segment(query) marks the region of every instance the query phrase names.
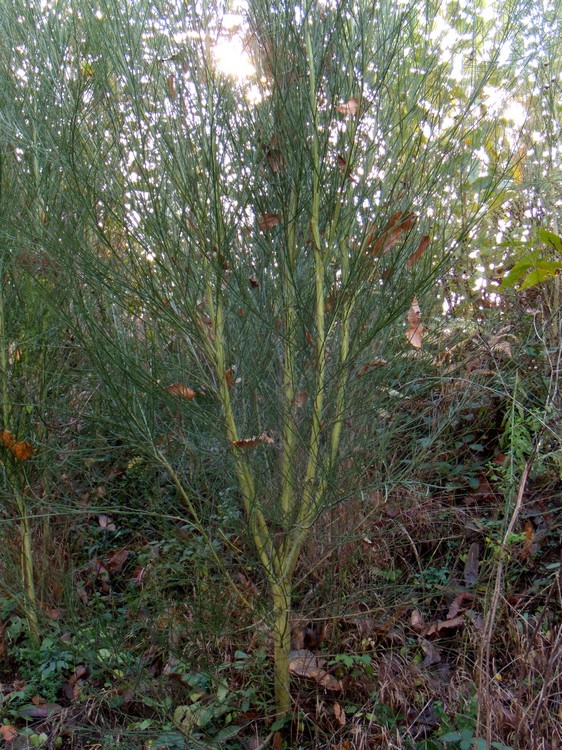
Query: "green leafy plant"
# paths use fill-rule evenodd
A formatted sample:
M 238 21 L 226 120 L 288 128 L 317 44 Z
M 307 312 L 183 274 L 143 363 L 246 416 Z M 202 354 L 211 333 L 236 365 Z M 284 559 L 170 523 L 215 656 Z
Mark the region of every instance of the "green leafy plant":
M 505 290 L 517 286 L 521 291 L 536 286 L 541 283 L 552 279 L 562 271 L 562 261 L 549 260 L 542 248 L 530 252 L 517 260 L 502 281 L 499 290 Z M 562 257 L 562 237 L 544 228 L 539 228 L 534 239 L 520 246 L 526 250 L 540 243 L 556 254 Z

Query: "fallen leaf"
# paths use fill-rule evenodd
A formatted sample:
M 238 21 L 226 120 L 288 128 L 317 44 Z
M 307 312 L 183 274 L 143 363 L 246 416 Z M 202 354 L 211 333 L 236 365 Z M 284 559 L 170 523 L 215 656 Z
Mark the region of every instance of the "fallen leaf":
M 289 666 L 290 672 L 298 676 L 315 680 L 321 686 L 330 691 L 342 691 L 343 687 L 341 682 L 326 671 L 322 669 L 316 656 L 309 651 L 304 649 L 290 651 L 290 662 Z
M 420 632 L 424 629 L 425 625 L 422 614 L 418 609 L 413 609 L 411 616 L 410 621 L 412 628 L 418 632 Z
M 474 542 L 470 545 L 464 568 L 464 579 L 467 586 L 472 586 L 477 580 L 479 572 L 479 562 L 480 546 L 478 542 Z
M 228 368 L 225 372 L 225 378 L 227 386 L 230 388 L 234 385 L 234 374 L 232 368 Z
M 167 390 L 171 395 L 188 400 L 192 400 L 197 396 L 197 392 L 186 386 L 182 384 L 177 383 L 171 385 L 167 387 Z
M 11 450 L 15 458 L 20 461 L 25 461 L 31 458 L 33 451 L 33 447 L 30 443 L 24 442 L 16 442 Z
M 76 669 L 74 673 L 68 679 L 69 684 L 74 685 L 82 678 L 87 674 L 87 668 L 83 665 L 79 665 Z
M 116 526 L 106 514 L 102 514 L 98 516 L 98 522 L 100 527 L 108 531 L 116 531 Z
M 533 544 L 535 532 L 532 522 L 528 519 L 526 519 L 524 526 L 525 539 L 524 540 L 524 556 L 528 557 L 533 550 Z
M 123 549 L 115 552 L 110 555 L 107 562 L 107 566 L 108 570 L 112 573 L 120 573 L 126 561 L 131 553 L 131 551 L 127 549 Z
M 5 724 L 0 727 L 0 734 L 2 738 L 6 743 L 10 742 L 16 738 L 18 734 L 18 732 L 14 726 L 10 724 Z
M 232 441 L 232 446 L 243 449 L 250 449 L 254 448 L 261 443 L 270 444 L 274 444 L 274 439 L 264 432 L 261 435 L 250 438 Z
M 447 619 L 452 619 L 456 617 L 466 609 L 465 602 L 472 602 L 474 598 L 474 594 L 470 592 L 466 591 L 467 592 L 462 592 L 457 595 L 449 607 L 447 615 Z
M 249 277 L 249 282 L 251 287 L 255 289 L 260 287 L 260 283 L 254 274 Z
M 337 701 L 333 706 L 333 712 L 336 719 L 341 727 L 345 726 L 346 722 L 346 714 L 344 709 L 340 705 Z
M 357 113 L 358 109 L 359 102 L 357 98 L 353 97 L 346 102 L 337 106 L 336 109 L 337 112 L 345 116 L 353 116 Z
M 414 265 L 425 252 L 428 247 L 430 243 L 430 239 L 428 235 L 425 235 L 421 240 L 419 244 L 417 249 L 412 253 L 408 259 L 407 263 L 407 267 L 410 268 Z
M 63 708 L 58 704 L 50 704 L 42 703 L 39 705 L 27 704 L 21 707 L 17 711 L 17 716 L 26 719 L 45 719 L 62 712 Z
M 3 443 L 17 460 L 22 461 L 28 460 L 32 455 L 33 451 L 33 447 L 30 443 L 22 441 L 17 441 L 12 433 L 7 430 L 3 430 L 0 436 Z
M 257 218 L 258 228 L 262 231 L 266 231 L 271 229 L 280 223 L 281 219 L 280 215 L 271 213 L 266 213 Z
M 429 666 L 440 663 L 442 658 L 440 653 L 438 649 L 431 643 L 425 639 L 420 639 L 420 643 L 421 647 L 424 652 L 425 656 L 424 661 L 424 666 Z
M 432 624 L 428 629 L 425 634 L 428 637 L 438 635 L 440 635 L 443 630 L 455 629 L 459 627 L 465 623 L 465 619 L 463 615 L 454 618 L 448 619 L 444 621 L 438 621 Z

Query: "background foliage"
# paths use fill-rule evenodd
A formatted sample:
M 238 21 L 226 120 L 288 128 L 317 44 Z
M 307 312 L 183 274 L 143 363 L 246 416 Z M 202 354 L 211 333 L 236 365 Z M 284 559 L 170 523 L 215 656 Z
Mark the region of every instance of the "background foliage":
M 557 6 L 355 3 L 234 7 L 111 2 L 96 6 L 63 2 L 5 4 L 1 18 L 0 175 L 2 446 L 2 736 L 12 746 L 185 748 L 205 746 L 438 747 L 555 747 L 561 733 L 557 659 L 560 654 L 560 252 L 559 224 L 560 16 Z M 220 54 L 229 45 L 244 51 L 248 75 L 221 69 Z

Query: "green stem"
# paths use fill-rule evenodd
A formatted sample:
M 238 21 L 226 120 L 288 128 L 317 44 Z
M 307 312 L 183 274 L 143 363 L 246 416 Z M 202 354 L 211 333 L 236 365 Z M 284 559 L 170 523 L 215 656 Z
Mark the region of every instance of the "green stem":
M 282 524 L 285 528 L 290 522 L 290 518 L 295 506 L 294 463 L 296 447 L 295 398 L 295 384 L 296 380 L 295 363 L 295 357 L 297 348 L 296 333 L 296 298 L 294 277 L 296 258 L 296 239 L 295 232 L 296 210 L 296 193 L 293 188 L 290 199 L 290 215 L 288 220 L 287 255 L 283 285 L 286 292 L 284 307 L 284 350 L 283 373 L 283 389 L 284 407 L 282 433 L 281 480 L 281 500 Z
M 290 580 L 282 579 L 278 582 L 271 585 L 274 613 L 273 633 L 274 653 L 274 688 L 277 718 L 284 718 L 290 714 L 291 706 L 290 683 L 290 658 L 291 636 L 290 618 L 291 608 L 291 591 L 292 585 Z
M 283 561 L 283 572 L 288 578 L 292 575 L 299 553 L 312 521 L 317 487 L 317 476 L 319 464 L 326 371 L 325 295 L 324 281 L 325 271 L 325 259 L 322 251 L 319 227 L 320 206 L 319 183 L 320 164 L 318 136 L 318 125 L 316 95 L 316 81 L 310 30 L 305 28 L 305 38 L 309 68 L 309 88 L 313 130 L 312 145 L 313 164 L 312 187 L 311 226 L 314 248 L 316 305 L 315 310 L 316 340 L 316 378 L 315 391 L 312 404 L 312 420 L 307 465 L 305 473 L 303 495 L 295 530 L 289 549 Z
M 18 477 L 16 472 L 6 461 L 5 468 L 8 481 L 12 488 L 15 507 L 18 515 L 19 531 L 21 539 L 20 554 L 20 572 L 24 594 L 23 607 L 31 642 L 34 647 L 38 647 L 40 642 L 40 631 L 37 612 L 37 600 L 34 579 L 34 568 L 32 546 L 32 533 L 29 516 L 29 511 L 24 495 L 20 490 L 18 484 Z M 1 380 L 3 429 L 8 431 L 10 426 L 10 419 L 11 403 L 8 380 L 8 343 L 6 337 L 2 266 L 0 262 L 0 376 Z

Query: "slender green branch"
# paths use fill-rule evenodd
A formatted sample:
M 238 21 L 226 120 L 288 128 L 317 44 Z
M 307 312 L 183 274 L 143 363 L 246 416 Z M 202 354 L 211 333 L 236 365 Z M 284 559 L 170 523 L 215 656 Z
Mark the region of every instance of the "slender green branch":
M 296 212 L 296 193 L 293 187 L 290 199 L 290 214 L 288 218 L 287 233 L 287 256 L 285 261 L 283 284 L 286 294 L 284 305 L 284 350 L 283 373 L 283 415 L 281 469 L 281 502 L 282 524 L 288 524 L 295 505 L 295 492 L 294 481 L 296 441 L 295 404 L 295 384 L 296 380 L 295 363 L 295 358 L 297 351 L 296 328 L 296 294 L 294 277 L 296 257 L 296 236 L 295 232 Z
M 192 519 L 197 529 L 201 535 L 218 568 L 224 576 L 229 586 L 244 606 L 251 608 L 251 605 L 234 582 L 219 555 L 209 536 L 200 520 L 194 505 L 189 495 L 178 476 L 176 472 L 161 451 L 156 450 L 155 453 L 156 458 L 169 475 Z

